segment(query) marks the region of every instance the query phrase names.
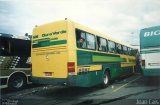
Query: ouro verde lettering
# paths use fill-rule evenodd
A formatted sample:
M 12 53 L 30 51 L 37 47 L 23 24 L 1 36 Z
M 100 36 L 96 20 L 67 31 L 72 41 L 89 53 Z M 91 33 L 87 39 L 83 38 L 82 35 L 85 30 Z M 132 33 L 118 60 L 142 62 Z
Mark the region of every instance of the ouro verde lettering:
M 42 34 L 42 37 L 50 36 L 55 35 L 62 34 L 66 33 L 66 30 L 61 30 L 63 31 L 59 31 L 48 33 Z

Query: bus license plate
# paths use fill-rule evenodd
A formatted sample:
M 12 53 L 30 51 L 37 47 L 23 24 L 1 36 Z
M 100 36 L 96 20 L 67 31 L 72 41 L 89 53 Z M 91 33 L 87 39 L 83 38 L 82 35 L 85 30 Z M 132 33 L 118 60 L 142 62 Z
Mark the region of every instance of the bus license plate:
M 45 72 L 45 76 L 52 76 L 52 72 Z

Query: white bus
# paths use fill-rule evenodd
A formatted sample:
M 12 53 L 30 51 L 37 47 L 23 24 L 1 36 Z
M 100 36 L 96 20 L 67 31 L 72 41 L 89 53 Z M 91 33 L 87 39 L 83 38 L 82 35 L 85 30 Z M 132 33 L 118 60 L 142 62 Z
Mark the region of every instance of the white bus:
M 142 58 L 141 64 L 144 76 L 160 76 L 160 26 L 156 26 L 147 28 L 141 30 L 140 35 L 140 46 L 141 60 Z

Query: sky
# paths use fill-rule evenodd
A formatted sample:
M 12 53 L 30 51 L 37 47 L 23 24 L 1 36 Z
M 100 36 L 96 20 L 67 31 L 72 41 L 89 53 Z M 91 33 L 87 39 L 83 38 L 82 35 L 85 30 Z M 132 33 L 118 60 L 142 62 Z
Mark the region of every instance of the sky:
M 0 0 L 0 33 L 7 33 L 15 35 L 23 35 L 26 33 L 32 34 L 32 29 L 36 26 L 34 25 L 39 25 L 67 18 L 84 25 L 97 31 L 110 36 L 114 38 L 128 43 L 133 45 L 139 45 L 139 34 L 140 30 L 144 28 L 149 27 L 160 25 L 160 0 Z

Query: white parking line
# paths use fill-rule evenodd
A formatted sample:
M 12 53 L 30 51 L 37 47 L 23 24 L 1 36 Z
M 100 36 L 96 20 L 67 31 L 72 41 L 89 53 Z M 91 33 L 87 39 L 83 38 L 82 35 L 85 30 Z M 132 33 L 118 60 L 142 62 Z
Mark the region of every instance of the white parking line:
M 126 86 L 131 83 L 141 78 L 141 77 L 142 76 L 138 77 L 135 79 L 131 81 L 130 81 L 127 83 L 121 86 L 116 89 L 113 90 L 113 92 L 115 92 Z

